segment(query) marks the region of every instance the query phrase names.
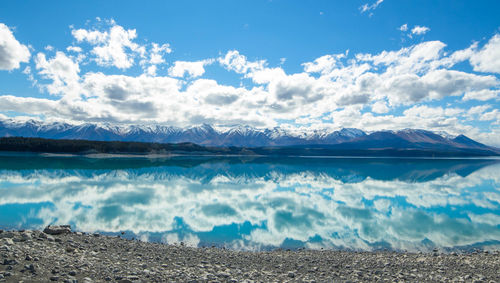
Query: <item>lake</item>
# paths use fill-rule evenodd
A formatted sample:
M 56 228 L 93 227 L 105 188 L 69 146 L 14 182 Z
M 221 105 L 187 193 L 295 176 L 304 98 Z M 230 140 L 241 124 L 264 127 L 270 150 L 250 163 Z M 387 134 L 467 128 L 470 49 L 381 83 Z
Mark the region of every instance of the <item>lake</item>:
M 388 249 L 393 250 L 427 251 L 436 247 L 446 250 L 478 248 L 492 250 L 500 250 L 500 161 L 493 159 L 395 159 L 373 158 L 285 158 L 174 157 L 162 159 L 124 158 L 47 157 L 28 154 L 2 154 L 0 158 L 0 229 L 40 229 L 49 224 L 71 224 L 73 230 L 117 235 L 125 231 L 124 237 L 175 244 L 180 242 L 192 246 L 209 246 L 213 245 L 242 250 L 261 250 L 279 248 L 296 248 L 366 250 Z

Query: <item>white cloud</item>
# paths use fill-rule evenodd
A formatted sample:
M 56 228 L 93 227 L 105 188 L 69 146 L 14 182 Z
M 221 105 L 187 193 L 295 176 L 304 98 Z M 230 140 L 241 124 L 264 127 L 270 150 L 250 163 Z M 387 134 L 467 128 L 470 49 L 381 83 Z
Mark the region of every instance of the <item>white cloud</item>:
M 79 73 L 80 71 L 79 64 L 75 62 L 63 52 L 58 51 L 54 58 L 47 60 L 45 54 L 42 53 L 38 53 L 35 59 L 36 69 L 39 70 L 39 74 L 45 79 L 52 80 L 52 82 L 45 86 L 49 93 L 63 95 L 75 95 L 74 91 L 78 91 L 80 78 Z
M 204 66 L 213 63 L 213 60 L 207 59 L 208 60 L 194 61 L 176 61 L 172 67 L 170 67 L 168 71 L 170 76 L 177 77 L 183 77 L 187 73 L 189 77 L 193 78 L 198 77 L 204 74 L 205 72 Z
M 406 24 L 402 24 L 404 25 L 400 26 L 399 30 L 405 32 L 408 30 L 408 25 Z
M 374 103 L 372 107 L 372 111 L 375 113 L 381 114 L 386 113 L 390 110 L 389 109 L 384 101 L 378 101 Z
M 466 92 L 462 99 L 465 101 L 470 100 L 487 101 L 493 99 L 497 99 L 499 98 L 500 90 L 496 89 L 497 90 L 486 89 L 482 89 L 484 90 Z
M 50 113 L 57 114 L 54 110 L 57 108 L 58 102 L 53 100 L 36 98 L 24 97 L 20 97 L 9 95 L 2 95 L 0 98 L 0 104 L 3 111 L 29 112 L 30 114 L 34 115 Z
M 403 111 L 402 115 L 378 115 L 376 116 L 369 112 L 363 113 L 359 106 L 352 106 L 332 112 L 329 116 L 335 125 L 342 125 L 342 127 L 349 127 L 363 129 L 368 131 L 389 130 L 398 130 L 407 128 L 420 129 L 424 129 L 434 131 L 444 131 L 450 134 L 455 135 L 466 133 L 473 136 L 480 132 L 472 126 L 462 123 L 467 113 L 464 109 L 458 108 L 454 108 L 432 107 L 424 105 L 418 106 L 413 106 Z
M 78 45 L 72 45 L 50 56 L 39 52 L 35 59 L 36 72 L 31 68 L 25 70 L 28 76 L 39 75 L 31 80 L 47 92 L 59 96 L 55 99 L 28 100 L 4 96 L 6 104 L 0 104 L 0 111 L 14 110 L 29 115 L 34 114 L 74 121 L 134 123 L 159 123 L 180 126 L 207 123 L 217 126 L 244 124 L 262 127 L 303 127 L 337 129 L 341 127 L 354 127 L 367 130 L 413 128 L 420 128 L 449 131 L 455 133 L 491 134 L 494 129 L 482 130 L 471 125 L 480 115 L 467 116 L 466 111 L 450 115 L 446 113 L 461 108 L 461 101 L 486 101 L 498 99 L 500 81 L 495 75 L 455 70 L 454 65 L 469 60 L 484 68 L 477 60 L 491 53 L 492 47 L 498 40 L 496 35 L 480 49 L 479 43 L 473 43 L 467 48 L 453 52 L 448 51 L 445 43 L 438 41 L 426 41 L 395 50 L 386 50 L 373 54 L 350 54 L 346 52 L 324 55 L 302 64 L 304 70 L 289 74 L 281 65 L 271 67 L 265 59 L 251 60 L 236 50 L 231 50 L 215 59 L 191 61 L 176 60 L 168 67 L 168 75 L 157 75 L 167 64 L 164 56 L 172 51 L 169 44 L 152 43 L 145 45 L 136 44 L 137 35 L 135 30 L 125 29 L 112 21 L 106 30 L 90 29 L 72 29 L 72 33 Z M 216 80 L 199 78 L 206 73 L 205 66 L 216 62 L 226 71 L 232 72 L 240 81 L 240 85 L 228 85 Z M 106 65 L 127 68 L 137 60 L 144 73 L 133 75 L 127 74 L 117 75 L 104 68 L 87 71 L 88 58 Z M 454 101 L 451 106 L 431 107 L 425 104 L 432 101 L 440 104 L 444 97 Z M 419 110 L 437 114 L 433 116 L 416 115 L 413 110 L 416 106 Z M 398 109 L 401 115 L 386 115 L 392 109 Z M 40 101 L 40 108 L 34 105 L 35 101 Z M 102 48 L 103 53 L 96 52 L 96 48 Z
M 82 48 L 77 46 L 69 46 L 65 49 L 68 51 L 78 53 L 82 52 Z
M 309 73 L 319 73 L 326 74 L 331 73 L 334 69 L 342 66 L 341 60 L 347 56 L 347 51 L 346 53 L 331 55 L 325 55 L 318 58 L 313 61 L 315 62 L 310 62 L 302 64 L 304 66 L 304 70 Z
M 145 53 L 145 47 L 134 42 L 137 36 L 136 30 L 134 29 L 125 30 L 122 26 L 116 25 L 113 21 L 108 31 L 104 31 L 80 29 L 73 29 L 72 34 L 78 42 L 87 42 L 93 46 L 91 53 L 95 56 L 95 60 L 98 65 L 107 67 L 112 66 L 122 69 L 130 68 L 134 63 L 134 57 L 138 56 L 143 57 Z
M 429 30 L 430 32 L 430 28 L 423 26 L 418 26 L 418 25 L 414 27 L 411 31 L 412 34 L 421 35 L 422 35 L 428 32 Z
M 500 120 L 500 111 L 497 109 L 495 109 L 489 112 L 486 112 L 481 115 L 479 120 L 482 121 L 489 121 Z
M 384 0 L 378 0 L 372 4 L 370 4 L 366 3 L 359 7 L 361 8 L 359 8 L 361 12 L 362 13 L 372 10 L 375 10 Z
M 14 36 L 12 32 L 9 27 L 2 23 L 0 23 L 0 70 L 12 70 L 20 68 L 20 63 L 27 63 L 29 60 L 31 55 L 29 50 L 27 46 L 20 43 Z
M 251 62 L 247 60 L 246 56 L 242 55 L 236 50 L 232 50 L 227 52 L 225 56 L 218 59 L 219 63 L 227 69 L 233 71 L 237 73 L 244 74 L 250 71 L 262 70 L 266 64 L 265 60 Z
M 145 73 L 150 76 L 156 76 L 157 70 L 157 66 L 155 65 L 151 65 L 146 68 L 146 72 Z
M 500 73 L 500 34 L 495 34 L 488 42 L 487 44 L 482 47 L 479 51 L 474 53 L 470 58 L 471 65 L 472 65 L 475 71 L 496 73 Z
M 171 49 L 169 44 L 164 44 L 160 46 L 159 44 L 153 42 L 152 47 L 150 53 L 150 58 L 149 63 L 154 64 L 161 64 L 166 62 L 163 58 L 163 54 L 167 54 L 172 52 L 172 49 Z
M 147 51 L 144 52 L 146 53 L 140 56 L 144 57 L 139 62 L 146 74 L 151 76 L 155 76 L 159 65 L 165 64 L 166 62 L 163 56 L 172 52 L 169 44 L 163 44 L 161 45 L 157 43 L 152 43 L 151 48 Z
M 488 104 L 485 105 L 475 106 L 471 108 L 467 111 L 467 115 L 472 119 L 476 118 L 474 116 L 480 115 L 484 113 L 487 110 L 491 108 L 492 108 L 492 106 Z
M 56 114 L 72 120 L 103 121 L 138 123 L 164 123 L 181 126 L 203 123 L 222 124 L 246 124 L 269 127 L 276 125 L 278 119 L 296 119 L 303 116 L 313 120 L 334 111 L 354 105 L 358 112 L 364 106 L 371 106 L 374 113 L 385 114 L 391 107 L 441 99 L 449 95 L 460 96 L 466 93 L 466 99 L 499 86 L 495 76 L 483 76 L 440 68 L 449 62 L 443 63 L 445 45 L 438 41 L 423 43 L 396 51 L 384 52 L 377 54 L 357 54 L 354 59 L 347 59 L 347 53 L 323 56 L 311 62 L 303 64 L 305 72 L 288 75 L 281 67 L 269 68 L 263 60 L 251 61 L 236 51 L 231 51 L 218 59 L 222 66 L 249 79 L 256 85 L 252 88 L 236 87 L 222 85 L 213 80 L 195 80 L 187 84 L 185 91 L 180 88 L 186 82 L 168 77 L 156 76 L 156 65 L 150 65 L 146 70 L 147 76 L 107 75 L 103 73 L 89 73 L 79 76 L 79 67 L 76 59 L 59 52 L 48 61 L 42 53 L 37 56 L 37 67 L 44 78 L 53 80 L 46 86 L 50 93 L 62 95 L 57 113 L 51 110 L 46 114 Z M 359 121 L 353 125 L 364 129 L 410 127 L 405 119 L 389 116 L 360 115 Z M 203 66 L 213 61 L 209 60 L 199 61 L 177 61 L 169 70 L 170 76 L 182 76 L 187 74 L 192 78 L 202 75 L 205 71 Z M 452 127 L 453 132 L 461 128 L 450 121 L 441 121 L 439 127 L 423 120 L 422 124 L 434 128 Z M 337 119 L 333 121 L 335 127 L 345 126 L 350 122 Z M 416 126 L 420 120 L 416 120 L 411 125 Z

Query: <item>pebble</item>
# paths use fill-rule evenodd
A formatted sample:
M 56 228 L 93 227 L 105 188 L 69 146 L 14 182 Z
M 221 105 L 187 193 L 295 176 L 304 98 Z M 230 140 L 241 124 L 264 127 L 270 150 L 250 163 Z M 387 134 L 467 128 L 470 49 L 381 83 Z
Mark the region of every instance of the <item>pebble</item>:
M 53 236 L 42 232 L 34 231 L 17 232 L 9 230 L 9 236 L 0 239 L 0 276 L 0 281 L 6 280 L 15 282 L 24 281 L 98 282 L 108 281 L 127 282 L 204 282 L 208 281 L 229 282 L 267 282 L 271 281 L 326 282 L 393 281 L 427 282 L 433 281 L 500 282 L 500 257 L 497 251 L 471 253 L 466 251 L 448 254 L 434 250 L 428 253 L 394 252 L 387 251 L 373 252 L 360 252 L 298 249 L 289 251 L 278 249 L 273 251 L 253 252 L 239 252 L 228 249 L 216 248 L 191 248 L 186 245 L 169 245 L 128 240 L 109 236 L 79 233 L 64 233 Z M 23 233 L 41 241 L 14 241 L 23 238 Z
M 10 250 L 9 246 L 5 245 L 4 245 L 0 247 L 0 251 L 2 251 L 6 252 L 10 251 Z
M 43 231 L 43 233 L 51 235 L 58 235 L 71 233 L 71 229 L 69 225 L 58 225 L 60 226 L 54 225 L 48 225 Z

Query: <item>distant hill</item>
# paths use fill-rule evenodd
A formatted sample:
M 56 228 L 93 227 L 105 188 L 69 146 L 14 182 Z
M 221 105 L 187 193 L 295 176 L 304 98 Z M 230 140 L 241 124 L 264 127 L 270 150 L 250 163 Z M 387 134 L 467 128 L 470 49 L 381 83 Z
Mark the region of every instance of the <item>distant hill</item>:
M 379 131 L 368 134 L 358 129 L 343 129 L 336 131 L 317 130 L 306 132 L 294 132 L 277 127 L 272 129 L 260 129 L 248 126 L 241 126 L 219 129 L 206 124 L 188 128 L 181 128 L 166 126 L 120 126 L 108 124 L 91 124 L 73 125 L 65 123 L 48 123 L 32 120 L 21 122 L 13 120 L 1 120 L 0 125 L 0 137 L 19 137 L 44 139 L 3 140 L 3 150 L 12 150 L 18 146 L 25 145 L 17 149 L 24 151 L 29 150 L 39 152 L 45 151 L 54 152 L 79 152 L 92 151 L 105 153 L 114 152 L 144 154 L 150 152 L 202 152 L 216 154 L 301 155 L 314 155 L 337 156 L 342 155 L 371 156 L 477 156 L 498 155 L 500 150 L 480 143 L 462 135 L 454 137 L 447 134 L 415 129 L 406 129 L 398 131 Z M 58 143 L 50 140 L 65 140 Z M 7 142 L 20 143 L 15 145 Z
M 188 142 L 206 146 L 231 146 L 246 147 L 279 146 L 314 144 L 335 144 L 347 141 L 366 135 L 363 131 L 356 129 L 344 129 L 337 131 L 329 131 L 293 132 L 278 127 L 270 129 L 260 129 L 248 126 L 239 126 L 222 129 L 218 129 L 206 124 L 187 128 L 157 125 L 153 126 L 139 125 L 120 126 L 109 124 L 91 124 L 73 125 L 65 123 L 48 123 L 32 120 L 21 122 L 13 120 L 0 120 L 0 137 L 33 137 L 51 139 L 68 139 L 110 141 L 124 141 L 170 143 L 179 143 Z
M 419 134 L 419 140 L 413 135 L 406 135 L 400 136 L 393 133 L 382 133 L 378 132 L 341 143 L 328 145 L 306 145 L 263 147 L 216 147 L 202 146 L 191 143 L 156 143 L 134 142 L 51 139 L 16 137 L 8 137 L 0 138 L 0 151 L 50 153 L 66 153 L 83 155 L 100 153 L 115 154 L 133 154 L 144 155 L 155 154 L 170 155 L 174 154 L 181 155 L 234 155 L 257 156 L 354 156 L 377 157 L 466 157 L 489 156 L 500 156 L 500 150 L 477 143 L 469 139 L 462 138 L 438 142 L 426 136 L 431 134 Z

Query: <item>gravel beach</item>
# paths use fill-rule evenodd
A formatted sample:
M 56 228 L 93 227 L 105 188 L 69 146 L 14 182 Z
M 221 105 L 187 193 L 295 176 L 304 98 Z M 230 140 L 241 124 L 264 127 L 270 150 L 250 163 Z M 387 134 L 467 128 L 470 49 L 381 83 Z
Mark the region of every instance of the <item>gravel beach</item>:
M 361 252 L 314 250 L 251 252 L 234 251 L 220 248 L 192 248 L 182 245 L 169 245 L 158 243 L 149 243 L 102 235 L 73 232 L 66 226 L 51 226 L 42 231 L 0 231 L 0 282 L 48 282 L 52 281 L 71 282 L 277 282 L 363 282 L 371 281 L 408 282 L 440 282 L 444 281 L 459 282 L 500 282 L 500 252 L 483 252 L 442 254 L 437 251 L 430 253 Z

